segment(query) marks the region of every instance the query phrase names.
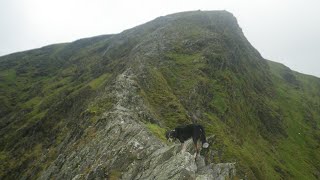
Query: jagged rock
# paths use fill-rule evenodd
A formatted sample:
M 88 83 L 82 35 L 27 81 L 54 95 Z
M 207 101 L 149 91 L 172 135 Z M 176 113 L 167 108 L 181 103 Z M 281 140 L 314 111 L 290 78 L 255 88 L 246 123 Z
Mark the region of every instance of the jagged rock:
M 235 163 L 220 163 L 213 166 L 213 171 L 214 173 L 213 174 L 215 179 L 225 179 L 226 177 L 231 178 L 235 176 L 236 174 Z

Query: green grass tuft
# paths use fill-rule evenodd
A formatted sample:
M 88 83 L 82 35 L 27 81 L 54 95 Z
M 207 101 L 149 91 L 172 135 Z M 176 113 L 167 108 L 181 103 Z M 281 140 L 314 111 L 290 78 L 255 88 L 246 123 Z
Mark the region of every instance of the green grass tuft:
M 160 127 L 159 125 L 150 123 L 147 123 L 146 125 L 149 130 L 157 137 L 164 142 L 166 142 L 165 134 L 166 130 L 165 129 Z

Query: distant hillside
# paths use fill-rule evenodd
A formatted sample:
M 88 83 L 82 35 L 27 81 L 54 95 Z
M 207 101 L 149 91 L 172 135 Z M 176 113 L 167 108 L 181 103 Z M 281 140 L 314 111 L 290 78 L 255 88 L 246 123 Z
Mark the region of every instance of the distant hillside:
M 181 179 L 185 178 L 194 179 L 223 177 L 257 179 L 320 179 L 320 79 L 315 77 L 295 72 L 281 64 L 266 60 L 259 53 L 247 40 L 233 15 L 225 11 L 191 11 L 164 16 L 116 35 L 106 35 L 83 39 L 70 43 L 52 45 L 41 48 L 0 57 L 0 167 L 0 179 L 143 179 L 162 178 Z M 178 146 L 165 141 L 164 132 L 178 125 L 192 123 L 201 123 L 205 128 L 211 145 L 208 150 L 202 150 L 201 159 L 196 163 L 189 154 L 179 154 Z M 227 167 L 226 173 L 216 173 L 220 167 Z M 235 161 L 236 174 L 233 167 Z

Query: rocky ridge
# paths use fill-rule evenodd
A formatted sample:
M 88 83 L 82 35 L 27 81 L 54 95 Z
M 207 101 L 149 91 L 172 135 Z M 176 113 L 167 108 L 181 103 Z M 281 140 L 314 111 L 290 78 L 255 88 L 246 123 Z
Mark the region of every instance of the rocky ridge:
M 40 179 L 49 179 L 53 178 L 58 179 L 104 179 L 112 176 L 121 179 L 223 179 L 227 177 L 235 176 L 235 168 L 234 163 L 225 163 L 205 165 L 203 157 L 199 157 L 195 162 L 194 156 L 188 152 L 180 153 L 181 148 L 179 144 L 169 145 L 161 141 L 147 130 L 146 126 L 139 120 L 139 114 L 146 110 L 140 107 L 144 107 L 142 98 L 137 95 L 138 87 L 130 68 L 117 77 L 114 85 L 110 88 L 106 88 L 106 91 L 112 90 L 111 96 L 116 96 L 116 102 L 112 110 L 103 114 L 98 120 L 96 124 L 89 128 L 95 129 L 95 134 L 93 140 L 73 150 L 68 148 L 62 153 L 58 157 L 49 167 L 49 168 L 40 175 Z M 189 149 L 193 146 L 190 140 L 188 144 Z

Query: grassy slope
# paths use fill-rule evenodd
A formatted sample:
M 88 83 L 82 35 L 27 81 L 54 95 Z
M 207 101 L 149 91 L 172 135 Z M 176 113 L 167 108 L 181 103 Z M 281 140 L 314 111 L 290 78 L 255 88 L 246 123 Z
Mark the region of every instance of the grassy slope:
M 73 119 L 86 114 L 96 116 L 103 109 L 108 108 L 108 102 L 89 104 L 88 100 L 93 96 L 102 84 L 107 83 L 112 76 L 113 72 L 107 69 L 100 70 L 96 65 L 103 61 L 100 56 L 98 58 L 96 50 L 108 43 L 109 36 L 103 36 L 99 37 L 81 40 L 68 44 L 61 44 L 50 46 L 35 50 L 5 56 L 0 59 L 1 67 L 0 75 L 1 125 L 1 152 L 0 157 L 1 161 L 0 170 L 0 177 L 17 178 L 29 174 L 35 174 L 45 168 L 49 163 L 56 158 L 57 154 L 58 146 L 69 133 L 75 129 Z M 40 162 L 41 154 L 46 154 L 47 157 Z
M 320 144 L 320 133 L 319 129 L 320 117 L 320 95 L 320 82 L 319 78 L 301 74 L 293 71 L 280 64 L 270 61 L 269 64 L 273 73 L 273 79 L 277 86 L 278 97 L 275 99 L 283 110 L 285 120 L 287 129 L 288 137 L 279 144 L 279 157 L 284 160 L 283 166 L 298 179 L 309 179 L 317 177 L 319 178 L 320 160 L 319 152 Z

